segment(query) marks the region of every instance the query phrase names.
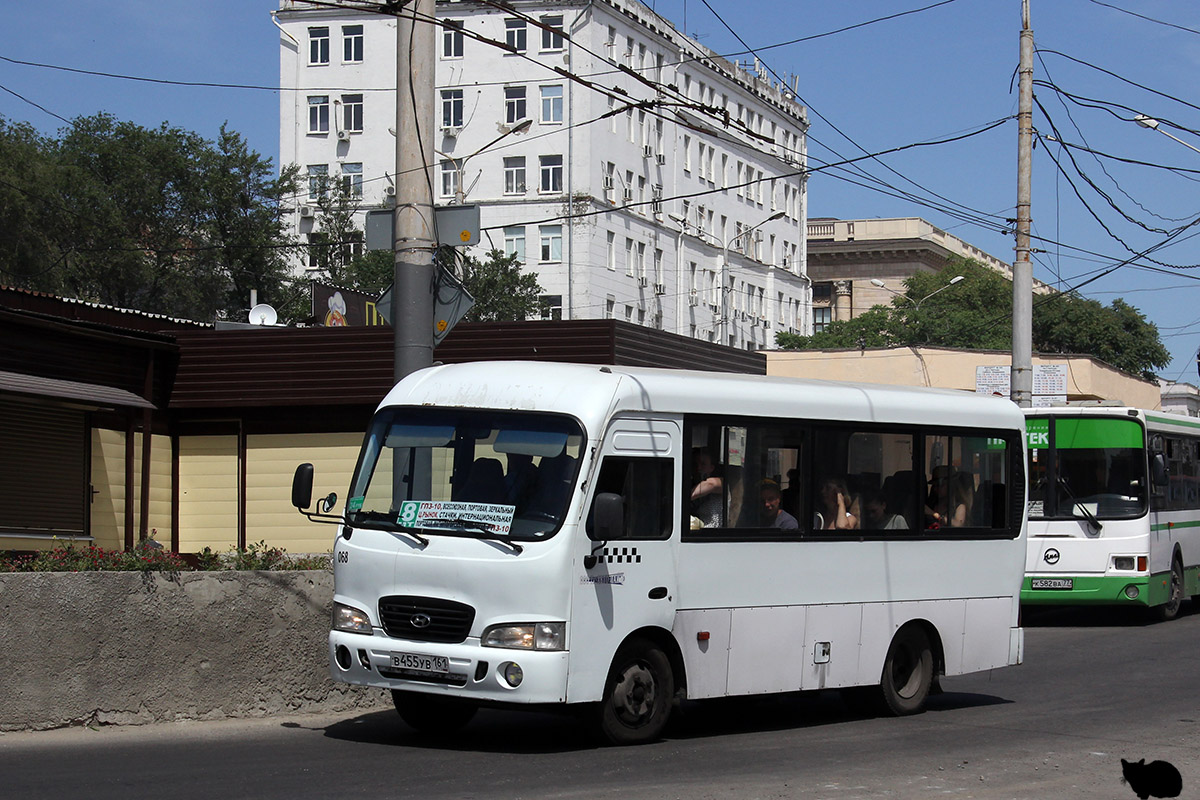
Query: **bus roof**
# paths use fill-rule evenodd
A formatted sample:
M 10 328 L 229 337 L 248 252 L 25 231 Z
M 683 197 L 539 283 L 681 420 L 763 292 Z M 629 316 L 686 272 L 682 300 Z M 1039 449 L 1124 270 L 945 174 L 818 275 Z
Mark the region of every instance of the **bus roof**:
M 1096 416 L 1133 418 L 1141 420 L 1150 431 L 1185 433 L 1193 435 L 1200 434 L 1200 419 L 1193 418 L 1180 414 L 1147 410 L 1124 406 L 1104 406 L 1059 406 L 1024 409 L 1025 415 L 1030 417 L 1073 416 Z
M 953 427 L 1009 428 L 1023 431 L 1024 421 L 1019 409 L 1007 399 L 957 390 L 919 388 L 697 371 L 590 365 L 549 362 L 493 361 L 447 365 L 422 370 L 406 378 L 389 393 L 382 405 L 427 405 L 545 411 L 569 414 L 592 424 L 613 412 L 712 414 L 925 424 Z

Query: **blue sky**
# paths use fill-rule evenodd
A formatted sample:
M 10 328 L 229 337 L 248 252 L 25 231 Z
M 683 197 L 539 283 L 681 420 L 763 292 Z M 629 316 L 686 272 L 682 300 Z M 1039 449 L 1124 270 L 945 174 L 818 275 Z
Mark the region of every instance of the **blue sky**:
M 655 0 L 650 6 L 707 46 L 732 58 L 753 59 L 735 33 L 778 75 L 799 75 L 799 96 L 810 109 L 810 166 L 911 145 L 966 136 L 957 142 L 915 147 L 861 164 L 867 175 L 827 169 L 809 179 L 810 217 L 921 217 L 1000 258 L 1011 261 L 1013 242 L 1003 220 L 1015 216 L 1017 71 L 1021 0 L 792 0 Z M 1036 48 L 1035 92 L 1046 112 L 1034 109 L 1040 140 L 1034 158 L 1032 215 L 1037 244 L 1034 277 L 1060 287 L 1076 286 L 1144 250 L 1172 238 L 1168 245 L 1084 285 L 1080 292 L 1106 304 L 1120 296 L 1151 318 L 1175 358 L 1162 377 L 1198 383 L 1194 359 L 1200 339 L 1200 267 L 1200 227 L 1185 227 L 1200 214 L 1200 153 L 1163 135 L 1163 129 L 1200 149 L 1200 96 L 1194 91 L 1200 67 L 1200 4 L 1165 0 L 1030 0 Z M 278 35 L 268 13 L 279 5 L 269 0 L 111 0 L 100 2 L 7 2 L 0 32 L 0 58 L 169 81 L 274 87 L 279 84 Z M 53 134 L 71 117 L 105 111 L 150 127 L 165 121 L 212 138 L 225 121 L 265 156 L 278 156 L 278 93 L 267 90 L 167 85 L 74 73 L 0 60 L 0 114 Z M 1198 171 L 1192 174 L 1095 157 L 1077 147 L 1150 164 Z M 1142 128 L 1130 121 L 1136 112 L 1164 120 L 1159 132 Z M 1085 174 L 1105 195 L 1086 185 Z

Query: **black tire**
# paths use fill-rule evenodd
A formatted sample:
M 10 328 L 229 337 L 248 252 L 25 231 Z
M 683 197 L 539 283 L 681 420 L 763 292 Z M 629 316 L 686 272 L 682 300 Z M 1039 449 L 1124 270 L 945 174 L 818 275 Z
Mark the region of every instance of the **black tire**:
M 882 697 L 886 709 L 892 714 L 898 716 L 910 715 L 922 712 L 933 681 L 933 656 L 928 636 L 919 625 L 911 624 L 900 629 L 894 637 L 886 657 L 880 684 Z
M 1155 608 L 1155 615 L 1159 621 L 1169 621 L 1175 619 L 1179 614 L 1184 594 L 1184 578 L 1182 564 L 1177 554 L 1172 561 L 1168 591 L 1169 591 L 1168 600 Z
M 634 639 L 624 644 L 618 651 L 609 672 L 598 713 L 598 731 L 607 742 L 620 745 L 644 743 L 659 738 L 669 719 L 674 702 L 674 676 L 669 659 L 659 647 L 648 640 Z
M 419 732 L 437 736 L 453 733 L 465 726 L 475 715 L 477 708 L 474 704 L 451 697 L 442 697 L 397 690 L 392 690 L 392 697 L 395 708 L 403 721 Z

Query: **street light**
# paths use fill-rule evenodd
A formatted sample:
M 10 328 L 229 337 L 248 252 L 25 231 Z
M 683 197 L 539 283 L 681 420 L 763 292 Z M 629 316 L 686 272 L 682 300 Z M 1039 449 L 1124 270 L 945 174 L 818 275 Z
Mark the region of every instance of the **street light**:
M 762 221 L 723 241 L 722 248 L 721 283 L 721 318 L 722 344 L 728 344 L 728 252 L 729 246 L 738 239 L 746 236 L 769 222 L 785 217 L 785 212 L 782 210 L 774 213 Z
M 471 158 L 490 148 L 508 136 L 526 131 L 532 124 L 532 118 L 526 118 L 468 155 L 456 160 L 452 155 L 439 151 L 435 151 L 455 164 L 457 175 L 455 201 L 459 206 L 464 203 L 466 192 L 464 188 L 464 172 L 466 163 Z
M 1135 118 L 1135 122 L 1142 127 L 1157 131 L 1196 152 L 1200 153 L 1200 149 L 1175 136 L 1159 127 L 1160 121 L 1143 114 L 1138 114 Z
M 909 301 L 914 304 L 914 313 L 918 311 L 921 304 L 926 300 L 963 280 L 965 276 L 959 275 L 953 278 L 945 285 L 916 301 L 904 294 L 887 287 L 883 281 L 877 278 L 870 281 L 872 285 L 885 290 L 898 297 Z

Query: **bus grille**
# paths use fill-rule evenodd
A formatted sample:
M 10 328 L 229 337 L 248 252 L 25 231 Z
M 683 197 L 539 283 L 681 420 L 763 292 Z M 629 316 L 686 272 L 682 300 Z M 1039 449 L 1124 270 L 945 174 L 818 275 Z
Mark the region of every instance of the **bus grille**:
M 458 643 L 465 640 L 473 622 L 475 611 L 471 606 L 443 599 L 411 596 L 390 596 L 379 599 L 380 620 L 385 631 L 389 636 L 419 641 L 446 643 Z

